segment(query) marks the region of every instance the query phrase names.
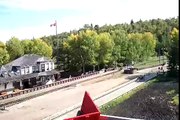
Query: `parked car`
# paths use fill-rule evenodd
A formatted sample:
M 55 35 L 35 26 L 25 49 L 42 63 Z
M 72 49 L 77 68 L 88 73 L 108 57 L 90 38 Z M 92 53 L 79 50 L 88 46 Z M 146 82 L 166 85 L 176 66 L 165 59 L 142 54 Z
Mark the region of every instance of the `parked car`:
M 139 68 L 130 67 L 132 68 L 128 68 L 124 69 L 124 73 L 127 74 L 134 74 L 138 69 Z

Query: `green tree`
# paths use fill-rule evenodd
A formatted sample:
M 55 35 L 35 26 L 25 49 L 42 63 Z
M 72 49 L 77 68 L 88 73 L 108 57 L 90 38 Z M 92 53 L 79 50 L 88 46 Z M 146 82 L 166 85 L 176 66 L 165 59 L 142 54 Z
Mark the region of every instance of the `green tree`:
M 101 64 L 106 65 L 112 60 L 112 54 L 114 45 L 114 41 L 112 39 L 110 34 L 105 32 L 106 33 L 100 33 L 97 38 L 98 41 L 100 46 L 99 47 L 97 60 L 99 65 Z
M 178 75 L 179 67 L 179 43 L 178 45 L 179 41 L 179 30 L 178 30 L 175 28 L 174 27 L 171 33 L 171 42 L 168 50 L 168 54 L 167 56 L 169 60 L 169 63 L 170 75 Z
M 126 56 L 126 64 L 132 64 L 130 63 L 135 62 L 139 61 L 139 60 L 141 56 L 140 53 L 141 55 L 142 47 L 141 43 L 142 35 L 143 34 L 135 33 L 137 34 L 132 33 L 130 34 L 128 34 L 128 42 Z
M 112 54 L 112 58 L 115 65 L 118 63 L 123 63 L 125 60 L 125 56 L 127 51 L 128 37 L 126 31 L 122 30 L 114 30 L 116 31 L 112 31 L 111 34 L 112 38 L 114 42 L 114 45 Z
M 144 52 L 143 57 L 144 55 L 144 59 L 142 60 L 147 60 L 147 59 L 155 54 L 156 40 L 156 39 L 153 35 L 152 33 L 148 32 L 147 32 L 143 34 L 142 39 L 142 45 L 144 49 L 142 49 L 144 50 L 140 52 Z
M 34 44 L 32 40 L 23 40 L 22 39 L 21 44 L 24 50 L 24 54 L 31 54 L 32 52 L 32 50 L 34 46 Z
M 10 56 L 10 60 L 12 61 L 12 60 L 16 59 L 24 54 L 24 51 L 20 41 L 18 38 L 13 37 L 8 41 L 6 43 L 7 50 Z
M 155 52 L 156 40 L 152 33 L 148 32 L 144 33 L 133 33 L 128 35 L 129 38 L 128 43 L 126 58 L 127 62 L 129 63 L 133 62 L 131 61 L 137 62 L 141 61 L 146 60 L 150 57 L 154 55 Z
M 5 64 L 8 63 L 9 59 L 9 55 L 6 49 L 6 48 L 5 44 L 0 41 L 0 66 Z
M 85 71 L 85 65 L 89 64 L 90 65 L 96 65 L 96 55 L 97 57 L 96 50 L 98 49 L 98 45 L 99 45 L 96 39 L 97 35 L 98 34 L 94 31 L 90 30 L 86 30 L 84 31 L 80 31 L 77 35 L 71 34 L 66 42 L 64 42 L 64 46 L 69 52 L 69 56 L 71 60 L 71 63 L 70 63 L 74 68 L 75 66 L 78 67 L 78 66 L 82 67 L 83 74 Z
M 37 39 L 33 40 L 33 46 L 31 50 L 31 53 L 34 54 L 35 54 L 48 57 L 51 58 L 52 56 L 52 47 L 50 46 L 46 43 L 40 39 Z

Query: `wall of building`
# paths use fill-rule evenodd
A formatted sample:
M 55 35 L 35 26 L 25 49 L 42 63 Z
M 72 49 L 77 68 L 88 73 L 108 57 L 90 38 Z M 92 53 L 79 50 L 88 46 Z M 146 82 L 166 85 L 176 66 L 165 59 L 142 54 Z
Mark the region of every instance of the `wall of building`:
M 0 84 L 0 91 L 4 90 L 5 89 L 5 85 L 4 84 Z
M 25 72 L 24 68 L 21 68 L 20 72 L 22 76 L 23 75 L 25 74 L 24 70 Z
M 9 82 L 7 85 L 6 89 L 8 90 L 9 89 L 13 89 L 14 87 L 12 82 Z
M 54 62 L 50 62 L 52 63 L 52 69 L 54 69 Z
M 29 66 L 29 73 L 33 73 L 32 68 L 32 66 Z
M 10 90 L 14 89 L 13 83 L 11 82 L 9 82 L 6 87 L 6 90 L 5 88 L 5 84 L 0 84 L 0 91 L 7 90 L 7 91 Z
M 49 62 L 49 70 L 52 70 L 51 66 L 51 62 Z
M 45 64 L 45 71 L 49 71 L 53 69 L 54 69 L 54 63 L 52 62 L 47 62 L 43 63 L 40 63 L 39 70 L 40 68 L 40 72 L 42 72 L 42 70 L 41 65 L 44 64 Z M 48 68 L 49 68 L 49 69 L 48 70 Z

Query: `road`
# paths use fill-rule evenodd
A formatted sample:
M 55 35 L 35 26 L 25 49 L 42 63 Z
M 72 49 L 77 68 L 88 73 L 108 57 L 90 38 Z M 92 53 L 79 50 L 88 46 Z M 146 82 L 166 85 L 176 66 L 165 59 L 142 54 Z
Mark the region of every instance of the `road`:
M 3 120 L 38 120 L 43 119 L 53 114 L 64 110 L 82 101 L 83 97 L 85 91 L 88 91 L 93 98 L 111 89 L 120 85 L 125 82 L 129 81 L 130 80 L 126 78 L 130 75 L 122 75 L 124 76 L 115 79 L 111 78 L 105 79 L 104 81 L 100 80 L 101 81 L 90 82 L 88 81 L 78 85 L 63 89 L 35 98 L 25 101 L 19 104 L 14 105 L 9 107 L 4 111 L 0 111 L 0 119 Z M 157 70 L 157 67 L 153 68 L 151 68 L 143 70 L 140 70 L 137 74 L 144 74 L 149 72 L 153 70 L 151 69 Z

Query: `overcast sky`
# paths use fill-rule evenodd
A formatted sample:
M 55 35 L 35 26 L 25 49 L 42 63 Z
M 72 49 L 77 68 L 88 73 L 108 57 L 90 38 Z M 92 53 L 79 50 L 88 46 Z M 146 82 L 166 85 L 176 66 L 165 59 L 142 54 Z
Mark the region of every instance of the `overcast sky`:
M 135 21 L 142 20 L 146 20 L 160 18 L 164 19 L 168 18 L 177 17 L 178 15 L 178 0 L 0 0 L 0 41 L 4 42 L 8 40 L 13 36 L 17 37 L 20 39 L 29 39 L 45 36 L 51 35 L 55 34 L 55 27 L 50 27 L 50 24 L 54 23 L 55 20 L 57 20 L 58 32 L 59 33 L 66 31 L 69 32 L 70 30 L 82 28 L 84 24 L 93 24 L 93 25 L 97 24 L 101 26 L 105 24 L 108 24 L 129 23 L 132 18 Z

